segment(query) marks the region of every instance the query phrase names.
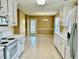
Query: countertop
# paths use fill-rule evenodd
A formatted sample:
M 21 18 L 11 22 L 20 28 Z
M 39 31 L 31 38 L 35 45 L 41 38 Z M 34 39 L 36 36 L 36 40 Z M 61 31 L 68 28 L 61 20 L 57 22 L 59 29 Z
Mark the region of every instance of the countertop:
M 16 38 L 25 37 L 25 35 L 21 34 L 14 34 L 8 37 L 9 38 L 13 38 L 11 37 Z
M 1 50 L 5 47 L 2 46 L 0 46 L 0 50 Z
M 66 41 L 67 41 L 67 35 L 68 34 L 64 33 L 59 32 L 61 33 L 56 32 L 54 33 L 58 35 Z
M 11 44 L 11 43 L 16 41 L 20 38 L 23 38 L 21 39 L 25 38 L 25 36 L 21 34 L 13 34 L 10 36 L 6 38 L 16 38 L 13 40 L 3 40 L 0 42 L 10 42 L 6 44 L 1 44 L 0 46 L 6 46 Z

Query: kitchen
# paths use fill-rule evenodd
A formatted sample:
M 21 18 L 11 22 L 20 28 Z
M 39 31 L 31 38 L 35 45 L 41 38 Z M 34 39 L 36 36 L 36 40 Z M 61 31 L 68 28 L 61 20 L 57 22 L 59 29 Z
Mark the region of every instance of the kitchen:
M 26 46 L 27 42 L 26 44 L 27 38 L 29 41 L 29 38 L 29 37 L 33 35 L 34 36 L 47 36 L 45 37 L 50 36 L 54 37 L 51 39 L 54 39 L 52 45 L 53 43 L 55 47 L 53 48 L 55 49 L 58 55 L 59 53 L 63 59 L 70 59 L 72 58 L 70 52 L 70 44 L 68 40 L 69 39 L 71 39 L 67 37 L 68 33 L 71 34 L 69 33 L 75 32 L 71 30 L 73 23 L 76 23 L 78 22 L 77 15 L 78 17 L 76 10 L 77 12 L 77 0 L 73 1 L 71 0 L 67 1 L 63 1 L 65 2 L 63 3 L 60 2 L 61 5 L 59 5 L 59 6 L 55 4 L 56 2 L 57 4 L 57 1 L 53 1 L 51 4 L 52 4 L 53 2 L 55 6 L 49 5 L 50 7 L 50 9 L 49 9 L 45 8 L 46 10 L 44 10 L 44 6 L 45 7 L 47 7 L 43 5 L 39 5 L 39 6 L 34 2 L 36 1 L 26 1 L 25 6 L 23 5 L 22 0 L 0 0 L 0 59 L 20 59 L 25 50 L 27 50 L 26 48 L 27 44 Z M 37 23 L 36 24 L 37 31 L 34 29 L 33 31 L 36 33 L 32 33 L 30 32 L 31 24 L 30 26 L 31 20 L 36 20 Z M 42 7 L 43 9 L 43 12 L 45 11 L 47 11 L 51 10 L 49 11 L 52 13 L 45 12 L 45 13 L 39 13 L 35 10 L 41 11 Z M 53 8 L 51 7 L 57 7 L 58 6 L 58 7 L 59 9 L 55 10 L 57 11 L 52 12 L 51 11 Z M 31 38 L 30 39 L 34 40 L 30 43 L 33 43 L 32 45 L 34 45 L 34 42 L 37 38 L 33 37 Z M 34 6 L 34 8 L 39 8 L 37 9 L 33 9 L 31 12 L 31 7 L 32 6 Z M 37 59 L 42 59 L 42 57 L 40 58 L 36 58 L 36 56 L 33 56 Z M 49 0 L 49 2 L 45 4 L 50 4 L 51 0 L 50 2 Z M 57 59 L 57 54 L 55 58 L 54 56 L 55 59 Z M 39 39 L 39 42 L 42 42 L 44 42 L 42 41 L 44 40 L 40 41 Z M 31 55 L 28 59 L 31 57 L 31 59 L 32 59 Z M 30 3 L 32 5 L 30 7 Z M 45 44 L 43 43 L 40 45 Z M 47 59 L 52 59 L 50 58 L 49 58 Z M 64 3 L 64 6 L 62 6 L 63 5 Z M 39 9 L 40 9 L 41 10 L 37 10 Z M 37 13 L 34 12 L 36 11 Z M 74 20 L 69 20 L 72 19 Z M 72 37 L 74 36 L 73 34 Z M 59 1 L 61 0 L 57 0 Z M 75 25 L 76 28 L 76 24 Z M 46 37 L 45 39 L 47 39 Z M 50 49 L 52 50 L 52 48 Z M 50 51 L 52 52 L 54 51 Z M 36 4 L 33 4 L 34 3 Z M 55 48 L 56 46 L 56 49 Z
M 13 34 L 13 27 L 17 25 L 17 1 L 15 0 L 0 0 L 0 59 L 18 59 L 22 52 L 23 52 L 24 48 L 24 42 L 25 36 L 21 34 Z

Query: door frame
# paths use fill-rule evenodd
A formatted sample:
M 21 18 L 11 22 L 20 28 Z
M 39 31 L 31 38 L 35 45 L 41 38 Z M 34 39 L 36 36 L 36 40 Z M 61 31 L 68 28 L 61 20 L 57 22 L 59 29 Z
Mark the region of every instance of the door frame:
M 30 21 L 32 20 L 36 20 L 36 31 L 35 35 L 37 35 L 37 18 L 29 18 L 27 21 L 27 33 L 29 37 L 31 35 L 30 30 Z

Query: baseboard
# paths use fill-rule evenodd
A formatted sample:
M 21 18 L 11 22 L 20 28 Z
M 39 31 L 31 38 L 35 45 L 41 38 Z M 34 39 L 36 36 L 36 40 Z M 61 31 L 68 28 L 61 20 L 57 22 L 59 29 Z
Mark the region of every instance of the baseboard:
M 37 36 L 55 36 L 53 35 L 34 35 Z M 27 38 L 31 36 L 32 35 L 29 35 L 25 37 L 27 37 Z
M 53 35 L 36 35 L 39 36 L 55 36 Z

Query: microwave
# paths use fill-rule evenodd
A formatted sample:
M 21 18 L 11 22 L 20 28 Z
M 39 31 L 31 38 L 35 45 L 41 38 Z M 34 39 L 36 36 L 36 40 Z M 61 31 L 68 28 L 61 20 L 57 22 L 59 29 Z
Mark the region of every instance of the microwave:
M 1 16 L 0 17 L 0 26 L 8 26 L 8 21 L 7 17 Z

